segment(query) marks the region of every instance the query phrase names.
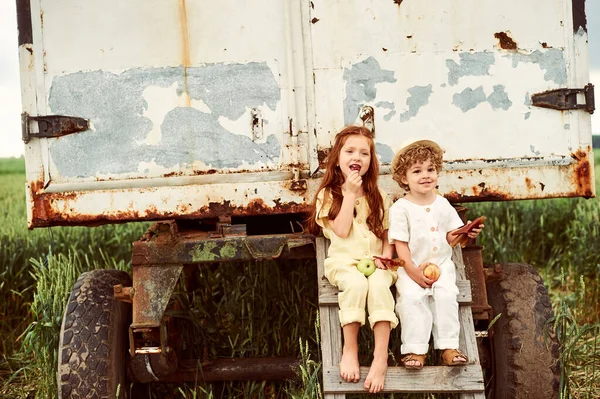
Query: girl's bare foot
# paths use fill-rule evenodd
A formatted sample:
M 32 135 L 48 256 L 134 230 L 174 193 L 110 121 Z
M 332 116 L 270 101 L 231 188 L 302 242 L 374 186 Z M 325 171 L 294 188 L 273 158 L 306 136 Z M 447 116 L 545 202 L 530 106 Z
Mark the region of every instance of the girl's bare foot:
M 348 382 L 358 382 L 360 379 L 360 370 L 358 358 L 358 352 L 350 350 L 344 350 L 342 356 L 339 366 L 340 366 L 340 374 L 343 379 Z
M 388 365 L 387 362 L 387 357 L 375 357 L 372 363 L 364 384 L 364 388 L 371 393 L 378 393 L 383 389 Z

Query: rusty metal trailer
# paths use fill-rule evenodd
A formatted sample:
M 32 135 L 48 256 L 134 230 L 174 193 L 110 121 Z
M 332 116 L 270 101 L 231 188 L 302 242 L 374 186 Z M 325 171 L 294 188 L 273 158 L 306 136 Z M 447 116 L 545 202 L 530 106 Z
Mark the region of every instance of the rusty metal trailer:
M 324 1 L 272 0 L 208 2 L 203 0 L 127 1 L 17 0 L 23 113 L 22 132 L 26 153 L 28 222 L 30 228 L 66 225 L 92 225 L 148 220 L 159 220 L 133 247 L 133 279 L 123 273 L 107 271 L 83 275 L 74 288 L 63 324 L 58 382 L 64 398 L 79 388 L 78 367 L 86 367 L 71 338 L 81 318 L 76 304 L 98 301 L 98 317 L 107 317 L 100 340 L 107 353 L 102 362 L 112 366 L 127 347 L 133 378 L 139 381 L 173 380 L 179 365 L 171 334 L 174 325 L 163 315 L 179 274 L 202 263 L 250 259 L 314 257 L 314 237 L 302 233 L 301 222 L 309 208 L 335 133 L 346 124 L 362 124 L 373 130 L 381 165 L 380 186 L 395 199 L 403 194 L 392 180 L 389 168 L 394 152 L 414 139 L 436 140 L 445 150 L 445 171 L 438 190 L 454 203 L 561 197 L 591 197 L 595 195 L 590 113 L 594 112 L 594 89 L 588 82 L 587 35 L 584 0 L 508 0 L 501 3 L 476 0 L 372 0 Z M 518 282 L 525 275 L 539 288 L 533 296 L 521 300 L 528 306 L 547 301 L 547 294 L 533 269 L 505 266 L 483 271 L 480 248 L 471 245 L 463 251 L 468 275 L 473 285 L 473 318 L 486 321 L 506 305 L 506 281 Z M 96 393 L 106 398 L 125 377 L 122 369 L 111 369 L 107 385 Z M 496 397 L 524 397 L 528 383 L 520 381 L 517 393 L 497 388 Z M 555 372 L 547 370 L 534 383 L 552 382 Z M 534 314 L 523 324 L 543 322 L 549 314 Z M 503 362 L 517 364 L 513 357 Z

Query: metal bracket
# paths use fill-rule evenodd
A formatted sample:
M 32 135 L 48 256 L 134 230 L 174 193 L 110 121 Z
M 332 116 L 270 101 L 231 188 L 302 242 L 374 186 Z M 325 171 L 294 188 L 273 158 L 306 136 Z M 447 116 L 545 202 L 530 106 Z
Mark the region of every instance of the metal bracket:
M 541 93 L 536 93 L 531 96 L 532 104 L 534 106 L 559 110 L 571 110 L 582 109 L 592 114 L 595 109 L 594 84 L 589 83 L 584 88 L 578 89 L 574 89 L 564 88 L 546 91 Z M 585 104 L 579 104 L 577 101 L 577 94 L 583 94 L 585 99 Z
M 22 120 L 22 138 L 25 143 L 29 142 L 31 138 L 49 138 L 58 137 L 79 132 L 85 131 L 89 129 L 89 121 L 85 119 L 77 117 L 58 115 L 32 116 L 25 112 L 21 114 Z M 31 131 L 31 122 L 37 122 L 38 132 Z

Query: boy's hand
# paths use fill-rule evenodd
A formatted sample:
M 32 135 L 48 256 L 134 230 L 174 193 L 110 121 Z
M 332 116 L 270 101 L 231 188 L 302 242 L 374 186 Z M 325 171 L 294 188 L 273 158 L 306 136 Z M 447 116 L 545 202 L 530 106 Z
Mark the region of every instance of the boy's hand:
M 448 240 L 450 245 L 453 247 L 459 244 L 464 248 L 466 245 L 469 238 L 472 239 L 476 238 L 481 232 L 484 227 L 483 221 L 484 223 L 487 217 L 481 216 L 477 218 L 473 222 L 469 221 L 464 226 L 449 232 L 449 236 Z
M 423 262 L 419 267 L 409 266 L 404 268 L 410 278 L 423 288 L 430 288 L 434 281 L 424 276 L 423 271 L 426 266 L 430 264 L 430 262 Z

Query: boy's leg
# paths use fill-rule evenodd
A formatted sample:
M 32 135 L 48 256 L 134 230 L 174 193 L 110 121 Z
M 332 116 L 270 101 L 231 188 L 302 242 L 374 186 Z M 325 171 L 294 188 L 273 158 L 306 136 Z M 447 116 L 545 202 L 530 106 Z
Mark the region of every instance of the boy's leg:
M 344 345 L 343 346 L 342 358 L 340 362 L 340 374 L 343 379 L 349 382 L 358 382 L 360 378 L 360 373 L 358 357 L 358 335 L 361 323 L 355 322 L 354 323 L 350 323 L 343 326 Z
M 398 280 L 396 284 L 397 292 L 396 310 L 400 320 L 401 326 L 401 338 L 402 342 L 401 351 L 402 354 L 426 354 L 428 351 L 433 319 L 430 304 L 430 289 L 424 289 L 414 282 L 406 273 L 403 269 L 398 269 Z M 416 366 L 416 364 L 409 363 L 408 366 Z
M 458 290 L 453 287 L 437 286 L 434 293 L 434 302 L 432 307 L 433 319 L 433 327 L 434 349 L 459 349 L 459 339 L 460 325 L 458 313 L 458 303 L 456 298 Z M 456 362 L 466 362 L 466 358 L 459 356 L 455 356 L 453 360 Z
M 386 321 L 381 321 L 376 323 L 373 327 L 375 346 L 373 355 L 374 357 L 363 387 L 371 393 L 375 393 L 379 392 L 383 389 L 388 365 L 388 347 L 391 328 L 390 322 Z

